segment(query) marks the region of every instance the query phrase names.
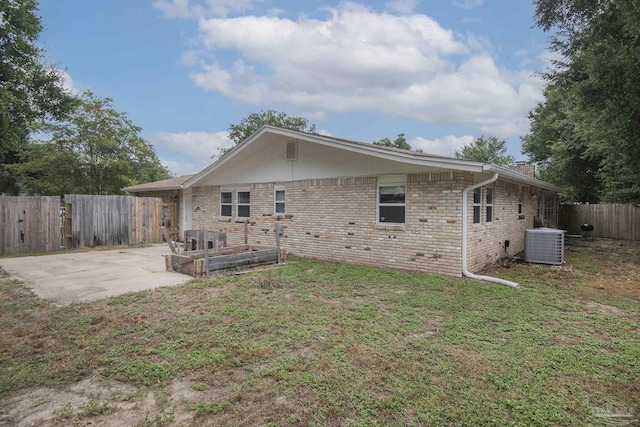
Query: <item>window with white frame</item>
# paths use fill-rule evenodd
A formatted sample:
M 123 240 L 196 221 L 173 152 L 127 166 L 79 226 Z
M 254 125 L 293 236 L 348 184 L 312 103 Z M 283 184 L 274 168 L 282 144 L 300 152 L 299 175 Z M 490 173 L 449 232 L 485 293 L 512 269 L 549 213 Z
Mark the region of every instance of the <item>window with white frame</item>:
M 486 188 L 485 189 L 485 202 L 486 220 L 485 218 L 486 223 L 490 223 L 493 222 L 493 214 L 494 192 L 492 187 L 488 187 Z
M 405 224 L 406 196 L 406 183 L 380 183 L 378 186 L 378 222 L 385 224 Z
M 222 191 L 220 194 L 220 216 L 225 217 L 232 217 L 232 191 Z
M 481 210 L 482 190 L 481 186 L 478 188 L 474 189 L 473 194 L 473 224 L 481 224 Z
M 237 217 L 246 218 L 250 217 L 250 191 L 237 191 Z
M 285 213 L 285 190 L 283 189 L 276 189 L 274 198 L 275 202 L 275 214 L 278 215 L 284 215 Z

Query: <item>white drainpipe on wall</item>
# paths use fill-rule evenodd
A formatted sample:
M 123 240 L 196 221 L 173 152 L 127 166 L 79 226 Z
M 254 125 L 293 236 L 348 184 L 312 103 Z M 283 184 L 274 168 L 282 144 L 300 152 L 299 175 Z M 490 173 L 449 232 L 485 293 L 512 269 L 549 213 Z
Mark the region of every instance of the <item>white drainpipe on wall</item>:
M 482 182 L 470 186 L 464 189 L 462 193 L 462 268 L 462 272 L 464 276 L 477 280 L 482 280 L 505 285 L 510 287 L 519 288 L 519 284 L 517 283 L 502 279 L 489 276 L 477 275 L 468 271 L 467 266 L 467 230 L 468 226 L 467 223 L 468 195 L 469 191 L 475 190 L 477 188 L 492 183 L 498 179 L 499 174 L 497 172 L 490 178 Z

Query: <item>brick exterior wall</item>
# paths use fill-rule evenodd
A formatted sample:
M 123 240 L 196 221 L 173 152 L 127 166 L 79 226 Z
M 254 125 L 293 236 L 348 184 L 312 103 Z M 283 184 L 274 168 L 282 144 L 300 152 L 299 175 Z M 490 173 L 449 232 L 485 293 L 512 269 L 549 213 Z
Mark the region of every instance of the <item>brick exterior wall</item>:
M 481 211 L 481 223 L 473 224 L 473 212 L 471 208 L 467 214 L 468 226 L 468 268 L 471 272 L 475 272 L 507 255 L 514 256 L 524 251 L 524 240 L 525 230 L 534 228 L 534 218 L 538 218 L 542 225 L 549 227 L 557 227 L 557 213 L 544 219 L 544 212 L 540 212 L 540 217 L 538 217 L 539 200 L 546 195 L 549 201 L 557 206 L 557 195 L 527 186 L 523 186 L 498 180 L 492 185 L 494 193 L 494 211 L 492 223 L 486 223 L 485 187 L 483 187 Z M 472 207 L 473 195 L 469 194 L 468 204 Z M 522 212 L 518 214 L 518 207 L 520 200 L 522 204 Z M 509 240 L 509 246 L 505 252 L 505 240 Z
M 523 162 L 516 162 L 516 164 L 514 165 L 508 165 L 507 168 L 511 170 L 515 171 L 535 179 L 535 165 L 531 164 L 527 164 Z
M 367 177 L 311 180 L 238 186 L 240 190 L 249 189 L 251 196 L 248 241 L 252 245 L 275 246 L 275 222 L 279 221 L 285 228 L 281 244 L 288 253 L 328 260 L 420 271 L 457 276 L 461 276 L 461 226 L 462 189 L 472 184 L 472 175 L 461 172 L 407 174 L 406 191 L 406 222 L 404 226 L 385 226 L 376 224 L 377 177 Z M 532 227 L 537 204 L 529 188 L 525 186 L 522 217 L 518 215 L 519 186 L 498 181 L 494 186 L 494 223 L 488 224 L 472 225 L 472 193 L 467 214 L 469 237 L 469 270 L 476 271 L 504 254 L 504 239 L 510 240 L 509 254 L 514 254 L 524 249 L 524 230 Z M 238 245 L 244 242 L 244 219 L 236 217 L 236 188 L 223 189 L 233 192 L 232 218 L 220 217 L 220 187 L 216 186 L 193 187 L 193 227 L 227 232 L 229 245 Z M 285 190 L 285 216 L 277 217 L 274 213 L 274 194 L 276 186 Z
M 455 275 L 460 275 L 461 233 L 460 215 L 461 193 L 464 186 L 464 174 L 451 172 L 408 175 L 406 187 L 406 226 L 384 226 L 376 224 L 377 179 L 373 177 L 310 180 L 280 183 L 255 184 L 251 186 L 251 214 L 248 227 L 249 244 L 275 246 L 275 222 L 280 221 L 286 228 L 281 244 L 288 253 L 322 259 Z M 233 189 L 233 218 L 220 218 L 220 186 L 193 188 L 193 228 L 206 227 L 210 230 L 226 231 L 229 245 L 242 244 L 244 239 L 244 220 L 236 217 L 236 193 Z M 276 186 L 285 190 L 285 217 L 277 217 L 274 213 L 274 194 Z

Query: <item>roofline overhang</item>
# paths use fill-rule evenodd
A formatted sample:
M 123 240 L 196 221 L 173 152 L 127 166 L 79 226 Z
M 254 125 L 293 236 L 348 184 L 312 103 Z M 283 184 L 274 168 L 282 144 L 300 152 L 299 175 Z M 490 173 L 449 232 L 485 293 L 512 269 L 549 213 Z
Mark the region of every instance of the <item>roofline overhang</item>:
M 158 191 L 167 190 L 179 190 L 183 188 L 183 184 L 172 184 L 174 185 L 164 186 L 159 186 L 147 187 L 136 189 L 135 187 L 131 187 L 123 188 L 122 190 L 129 193 L 132 192 Z
M 536 179 L 504 167 L 491 164 L 485 164 L 485 171 L 495 173 L 499 173 L 500 177 L 509 181 L 513 181 L 540 188 L 562 194 L 566 194 L 566 190 L 541 180 Z
M 271 125 L 263 125 L 249 137 L 229 150 L 226 154 L 183 183 L 179 188 L 189 188 L 200 182 L 208 175 L 229 161 L 245 148 L 266 133 L 270 133 L 286 137 L 299 139 L 323 145 L 342 149 L 353 152 L 403 163 L 448 170 L 455 170 L 474 173 L 491 172 L 496 172 L 509 180 L 533 186 L 560 193 L 565 193 L 565 190 L 545 182 L 500 166 L 466 160 L 442 157 L 431 157 L 419 154 L 391 151 L 373 144 L 355 143 L 324 136 L 276 127 Z
M 484 164 L 479 162 L 437 157 L 426 157 L 422 155 L 391 151 L 372 145 L 368 146 L 351 143 L 319 135 L 310 134 L 293 130 L 280 128 L 269 125 L 264 125 L 244 141 L 235 146 L 219 159 L 182 184 L 186 188 L 191 187 L 199 182 L 212 172 L 233 158 L 243 149 L 267 132 L 274 134 L 303 140 L 349 151 L 409 164 L 414 164 L 443 169 L 453 169 L 471 172 L 482 172 Z

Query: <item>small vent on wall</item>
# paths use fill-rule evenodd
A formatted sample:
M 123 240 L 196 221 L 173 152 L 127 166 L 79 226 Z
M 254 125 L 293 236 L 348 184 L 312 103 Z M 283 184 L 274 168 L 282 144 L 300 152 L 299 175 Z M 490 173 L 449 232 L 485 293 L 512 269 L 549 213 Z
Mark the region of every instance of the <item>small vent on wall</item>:
M 298 155 L 297 150 L 297 140 L 289 140 L 287 141 L 286 152 L 286 160 L 288 161 L 292 161 L 297 160 Z

